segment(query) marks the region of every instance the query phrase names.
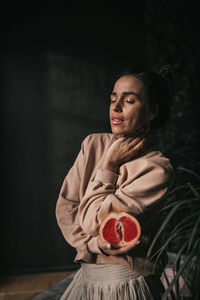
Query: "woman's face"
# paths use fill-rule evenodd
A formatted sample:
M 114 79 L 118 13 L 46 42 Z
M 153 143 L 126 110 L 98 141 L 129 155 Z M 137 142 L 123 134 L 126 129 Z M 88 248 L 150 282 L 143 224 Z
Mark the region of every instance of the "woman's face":
M 115 82 L 113 90 L 111 94 L 110 115 L 110 121 L 111 127 L 113 134 L 129 136 L 133 135 L 136 130 L 143 127 L 148 127 L 150 122 L 153 118 L 152 114 L 150 111 L 149 102 L 142 81 L 132 75 L 125 75 Z

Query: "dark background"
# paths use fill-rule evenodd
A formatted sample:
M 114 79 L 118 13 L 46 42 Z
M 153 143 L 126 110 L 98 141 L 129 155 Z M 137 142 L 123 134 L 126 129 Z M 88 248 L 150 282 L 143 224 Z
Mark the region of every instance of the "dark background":
M 120 4 L 115 3 L 109 8 L 106 3 L 97 4 L 91 11 L 83 2 L 65 5 L 59 1 L 46 4 L 23 6 L 18 3 L 3 9 L 1 60 L 2 71 L 3 153 L 3 171 L 2 216 L 3 221 L 1 267 L 1 273 L 7 274 L 51 270 L 61 270 L 74 267 L 73 261 L 75 252 L 65 241 L 57 225 L 55 217 L 55 206 L 61 185 L 80 148 L 81 141 L 90 133 L 110 131 L 108 120 L 108 112 L 109 96 L 115 76 L 129 63 L 144 63 L 157 70 L 163 65 L 169 64 L 173 65 L 175 93 L 171 111 L 171 118 L 166 128 L 161 132 L 154 133 L 153 137 L 163 152 L 170 157 L 175 168 L 179 165 L 196 168 L 197 164 L 192 161 L 200 161 L 199 148 L 199 20 L 196 3 L 173 2 L 161 0 L 158 5 L 150 0 Z

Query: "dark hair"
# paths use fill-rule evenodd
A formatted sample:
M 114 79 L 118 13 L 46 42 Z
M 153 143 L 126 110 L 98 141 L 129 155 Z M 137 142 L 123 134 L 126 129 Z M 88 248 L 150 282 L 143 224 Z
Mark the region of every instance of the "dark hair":
M 142 81 L 143 84 L 151 105 L 157 104 L 160 107 L 159 112 L 155 119 L 151 123 L 151 129 L 158 129 L 164 126 L 169 118 L 170 112 L 170 105 L 172 98 L 172 86 L 169 81 L 172 80 L 172 74 L 169 70 L 169 66 L 165 66 L 157 72 L 151 70 L 145 67 L 141 66 L 130 66 L 125 68 L 121 74 L 119 74 L 118 79 L 126 75 L 132 75 Z

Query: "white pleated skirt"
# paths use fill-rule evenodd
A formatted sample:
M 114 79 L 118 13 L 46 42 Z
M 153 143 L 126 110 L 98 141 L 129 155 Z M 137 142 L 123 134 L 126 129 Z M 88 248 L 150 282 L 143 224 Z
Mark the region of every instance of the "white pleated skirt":
M 153 300 L 160 300 L 164 289 L 159 277 L 155 276 L 144 277 L 135 273 L 134 272 L 119 264 L 92 264 L 82 263 L 80 268 L 75 275 L 73 280 L 68 287 L 60 299 L 61 300 L 146 300 L 144 299 Z

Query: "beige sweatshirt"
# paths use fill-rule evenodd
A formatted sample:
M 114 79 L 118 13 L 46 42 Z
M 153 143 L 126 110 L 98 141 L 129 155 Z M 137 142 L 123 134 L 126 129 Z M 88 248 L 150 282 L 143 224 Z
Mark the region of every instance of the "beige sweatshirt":
M 74 164 L 68 173 L 63 183 L 56 206 L 56 213 L 58 224 L 67 242 L 78 251 L 74 261 L 84 261 L 90 263 L 119 263 L 127 266 L 142 275 L 161 274 L 166 262 L 164 257 L 157 262 L 155 269 L 152 262 L 148 262 L 145 258 L 148 248 L 156 229 L 156 213 L 163 204 L 163 196 L 168 190 L 173 182 L 174 172 L 169 160 L 161 154 L 161 152 L 149 149 L 143 154 L 124 164 L 119 169 L 118 174 L 100 168 L 105 153 L 108 148 L 116 138 L 113 134 L 105 133 L 89 135 L 83 142 L 79 153 Z M 142 230 L 141 243 L 126 255 L 114 256 L 109 256 L 102 253 L 98 246 L 97 242 L 99 227 L 103 219 L 112 211 L 117 211 L 115 210 L 128 212 L 133 215 L 139 220 Z

